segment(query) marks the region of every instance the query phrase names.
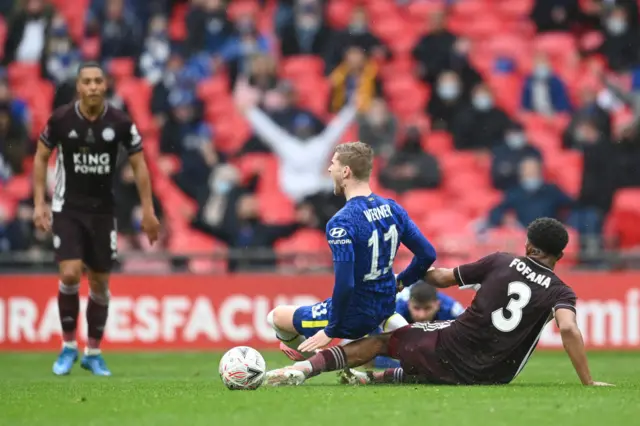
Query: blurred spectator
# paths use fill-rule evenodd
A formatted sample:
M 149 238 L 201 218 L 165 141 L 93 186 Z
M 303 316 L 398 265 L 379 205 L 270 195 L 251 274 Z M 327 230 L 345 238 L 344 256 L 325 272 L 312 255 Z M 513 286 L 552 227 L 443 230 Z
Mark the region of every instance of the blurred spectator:
M 160 143 L 161 153 L 177 155 L 181 161 L 181 169 L 174 177 L 174 181 L 183 192 L 194 199 L 198 199 L 198 189 L 205 185 L 213 168 L 219 163 L 220 159 L 213 146 L 213 133 L 207 124 L 203 123 L 197 113 L 196 100 L 193 95 L 187 92 L 173 92 L 170 97 L 170 103 L 173 109 L 169 120 L 163 128 Z
M 318 55 L 330 62 L 331 51 L 333 34 L 330 28 L 324 24 L 322 5 L 320 1 L 316 0 L 298 0 L 295 7 L 294 14 L 294 21 L 283 28 L 281 34 L 281 52 L 284 57 L 299 55 Z
M 453 71 L 445 71 L 438 76 L 436 87 L 427 105 L 427 112 L 431 119 L 431 126 L 432 130 L 443 130 L 450 131 L 453 119 L 459 110 L 464 106 L 468 106 L 468 98 L 464 97 L 462 83 L 457 73 Z
M 23 124 L 27 129 L 29 131 L 31 124 L 31 119 L 28 104 L 23 100 L 13 96 L 8 83 L 4 78 L 0 78 L 0 103 L 9 105 L 11 113 L 11 117 L 15 120 Z
M 598 50 L 607 60 L 609 67 L 615 71 L 627 71 L 637 65 L 640 58 L 640 39 L 638 30 L 633 28 L 629 23 L 629 19 L 626 9 L 622 7 L 615 7 L 606 18 L 605 25 L 605 37 L 604 41 Z
M 223 0 L 202 0 L 198 1 L 192 1 L 186 19 L 186 25 L 188 29 L 187 45 L 190 53 L 205 51 L 213 55 L 219 54 L 221 50 L 233 32 L 233 27 L 227 16 L 226 7 Z
M 616 175 L 617 187 L 623 188 L 626 187 L 640 187 L 640 167 L 637 166 L 640 164 L 640 132 L 638 126 L 638 119 L 637 116 L 635 122 L 627 127 L 622 133 L 620 142 L 615 145 L 617 154 L 616 169 Z
M 369 109 L 366 113 L 360 113 L 357 118 L 358 122 L 358 136 L 359 140 L 368 144 L 373 148 L 375 155 L 388 159 L 394 151 L 398 128 L 398 122 L 394 115 L 390 112 L 384 98 L 374 98 Z
M 333 119 L 322 133 L 314 136 L 312 132 L 313 127 L 306 120 L 296 125 L 293 135 L 287 132 L 256 106 L 258 99 L 258 93 L 248 87 L 239 87 L 236 94 L 236 98 L 239 109 L 245 114 L 257 136 L 263 140 L 280 159 L 280 187 L 292 200 L 299 201 L 313 194 L 332 190 L 333 183 L 326 171 L 331 151 L 355 118 L 356 108 L 352 103 L 344 107 L 337 116 Z
M 147 25 L 151 16 L 155 13 L 162 13 L 167 14 L 169 11 L 168 6 L 169 0 L 124 0 L 124 9 L 125 13 L 128 17 L 136 26 L 140 28 L 142 33 L 146 32 Z M 99 28 L 100 23 L 104 17 L 105 5 L 109 0 L 91 0 L 85 19 L 85 27 L 94 28 Z
M 271 56 L 264 54 L 257 54 L 251 57 L 249 67 L 246 69 L 248 84 L 252 87 L 260 92 L 260 100 L 262 101 L 264 95 L 268 90 L 275 89 L 278 83 L 278 77 L 275 59 Z
M 239 18 L 235 24 L 235 34 L 229 38 L 219 53 L 221 60 L 227 64 L 233 84 L 239 74 L 245 74 L 251 69 L 253 57 L 259 54 L 266 55 L 270 54 L 271 48 L 267 37 L 259 33 L 256 27 L 256 23 L 253 16 L 246 15 Z
M 582 182 L 576 208 L 573 213 L 571 223 L 581 234 L 586 236 L 590 235 L 600 236 L 604 222 L 604 217 L 611 207 L 616 185 L 617 162 L 615 158 L 614 148 L 609 139 L 602 134 L 594 123 L 586 120 L 577 125 L 578 132 L 582 135 L 580 139 L 580 148 L 583 153 L 583 163 Z
M 260 106 L 264 110 L 275 123 L 291 134 L 300 134 L 316 135 L 322 132 L 325 126 L 323 122 L 314 114 L 309 110 L 301 108 L 296 105 L 296 93 L 295 88 L 290 81 L 285 80 L 281 80 L 275 89 L 265 92 Z M 265 152 L 270 153 L 271 149 L 258 137 L 253 134 L 243 147 L 242 153 L 253 152 Z
M 164 72 L 171 54 L 171 44 L 168 34 L 168 24 L 167 19 L 163 14 L 158 14 L 153 17 L 150 23 L 148 32 L 144 44 L 144 50 L 140 58 L 139 67 L 141 72 L 141 76 L 154 86 L 162 80 Z
M 373 99 L 382 93 L 382 88 L 381 83 L 378 77 L 378 67 L 375 62 L 367 57 L 363 49 L 357 46 L 351 46 L 346 49 L 343 62 L 330 74 L 329 78 L 331 86 L 331 94 L 329 104 L 329 111 L 333 113 L 337 112 L 347 104 L 351 98 L 357 94 L 364 110 L 368 109 Z
M 526 111 L 530 111 L 546 115 L 550 115 L 563 112 L 571 112 L 571 106 L 566 86 L 564 82 L 555 74 L 545 54 L 539 53 L 534 60 L 533 73 L 526 78 L 523 88 L 522 97 L 522 108 Z
M 189 89 L 189 82 L 186 78 L 183 71 L 185 66 L 184 52 L 179 46 L 173 45 L 167 66 L 162 75 L 162 79 L 155 84 L 153 88 L 150 109 L 155 121 L 156 125 L 161 128 L 167 119 L 171 109 L 169 102 L 171 92 L 180 92 Z
M 11 114 L 11 106 L 7 103 L 0 103 L 0 161 L 3 165 L 2 169 L 5 171 L 2 174 L 5 180 L 12 175 L 20 175 L 23 171 L 23 163 L 30 150 L 30 146 L 27 130 L 21 122 L 13 118 Z
M 66 25 L 63 20 L 59 20 L 57 14 L 51 24 L 50 34 L 44 54 L 42 58 L 42 75 L 51 81 L 56 85 L 60 85 L 68 80 L 75 79 L 78 66 L 82 60 L 82 56 L 80 51 L 74 44 L 69 34 Z
M 528 143 L 524 130 L 520 124 L 514 123 L 508 127 L 504 137 L 504 143 L 493 148 L 493 158 L 491 168 L 492 183 L 495 189 L 506 190 L 518 184 L 520 163 L 525 159 L 532 157 L 542 162 L 542 156 L 539 150 Z
M 525 227 L 535 219 L 541 217 L 552 217 L 560 220 L 565 218 L 564 211 L 573 207 L 573 200 L 554 184 L 545 182 L 543 177 L 541 164 L 539 160 L 534 158 L 529 158 L 521 161 L 519 170 L 520 184 L 506 191 L 502 202 L 492 209 L 489 215 L 488 222 L 489 227 L 497 227 L 503 224 L 504 217 L 507 213 L 514 212 L 519 225 Z
M 446 29 L 446 13 L 438 11 L 431 14 L 429 18 L 429 33 L 421 37 L 412 51 L 413 58 L 418 62 L 418 72 L 423 79 L 428 82 L 433 82 L 438 75 L 448 66 L 456 37 Z
M 40 62 L 43 53 L 49 36 L 49 29 L 53 13 L 53 9 L 47 5 L 44 0 L 24 0 L 19 6 L 16 13 L 10 19 L 8 25 L 8 35 L 5 42 L 3 64 L 6 65 L 13 62 L 25 62 L 36 63 Z
M 357 46 L 363 49 L 366 54 L 376 59 L 383 59 L 388 55 L 388 50 L 380 39 L 371 33 L 369 29 L 367 13 L 365 7 L 358 7 L 353 11 L 349 25 L 346 29 L 336 34 L 335 41 L 332 43 L 334 47 L 334 51 L 329 69 L 332 70 L 342 60 L 347 46 Z
M 142 50 L 144 33 L 142 32 L 135 16 L 126 11 L 124 5 L 124 0 L 106 0 L 104 4 L 104 13 L 97 22 L 97 26 L 92 25 L 87 27 L 85 33 L 89 37 L 100 36 L 100 59 L 105 60 L 123 57 L 138 57 Z
M 381 171 L 380 176 L 380 184 L 387 189 L 400 193 L 416 189 L 429 189 L 436 188 L 440 185 L 441 179 L 441 173 L 437 159 L 432 155 L 422 150 L 421 142 L 422 136 L 417 126 L 410 126 L 407 130 L 403 141 L 398 151 L 393 154 L 388 162 Z
M 482 82 L 482 78 L 475 68 L 471 64 L 469 60 L 469 55 L 472 48 L 472 44 L 470 38 L 461 37 L 456 40 L 454 44 L 446 66 L 442 71 L 450 70 L 455 72 L 459 75 L 462 82 L 463 98 L 468 99 L 471 95 L 472 89 Z M 439 76 L 440 72 L 439 72 L 434 75 Z
M 234 202 L 227 202 L 217 223 L 213 225 L 206 222 L 202 212 L 192 224 L 195 228 L 203 231 L 217 238 L 228 245 L 230 249 L 262 249 L 261 253 L 256 253 L 259 257 L 248 255 L 240 258 L 234 257 L 230 258 L 228 265 L 228 272 L 252 271 L 268 269 L 272 269 L 276 265 L 273 249 L 275 243 L 280 239 L 289 237 L 302 226 L 312 222 L 312 212 L 307 208 L 298 209 L 296 221 L 291 223 L 278 225 L 266 224 L 260 220 L 260 207 L 257 197 L 253 194 L 244 192 L 241 188 L 230 188 L 229 200 Z
M 597 95 L 596 91 L 590 88 L 583 88 L 580 94 L 581 106 L 572 114 L 571 121 L 563 133 L 563 147 L 566 149 L 579 147 L 580 143 L 580 134 L 576 131 L 577 124 L 585 120 L 591 121 L 596 127 L 601 135 L 605 138 L 611 137 L 611 118 L 608 112 L 603 109 L 597 102 Z
M 577 23 L 580 17 L 580 6 L 578 0 L 536 0 L 530 15 L 536 26 L 539 33 L 545 32 L 564 31 L 570 31 L 573 25 Z
M 277 35 L 281 39 L 283 31 L 286 27 L 294 23 L 294 0 L 280 0 L 276 2 L 277 4 L 276 12 L 274 15 L 274 27 Z
M 500 109 L 495 106 L 493 96 L 488 86 L 481 84 L 474 89 L 472 97 L 471 105 L 463 108 L 454 117 L 452 130 L 454 141 L 454 146 L 458 149 L 464 150 L 471 149 L 490 149 L 501 141 L 507 128 L 511 122 L 508 116 Z
M 118 166 L 114 190 L 116 202 L 116 216 L 119 233 L 128 237 L 129 245 L 135 248 L 140 248 L 140 241 L 135 237 L 142 232 L 141 225 L 141 211 L 140 200 L 136 185 L 134 173 L 128 161 L 122 161 Z M 163 211 L 162 206 L 156 196 L 153 194 L 153 206 L 157 216 L 162 222 Z
M 33 225 L 33 212 L 32 199 L 28 198 L 20 201 L 16 210 L 14 217 L 10 217 L 7 212 L 0 206 L 0 252 L 7 251 L 15 251 L 26 252 L 27 255 L 34 260 L 41 259 L 44 252 L 52 250 L 52 239 L 50 233 L 46 233 L 36 229 Z

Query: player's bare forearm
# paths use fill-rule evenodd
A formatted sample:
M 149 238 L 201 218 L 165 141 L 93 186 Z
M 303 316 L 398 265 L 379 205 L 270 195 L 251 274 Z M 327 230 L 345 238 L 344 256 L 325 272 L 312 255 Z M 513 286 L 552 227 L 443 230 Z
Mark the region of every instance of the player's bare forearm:
M 136 184 L 140 198 L 142 208 L 145 214 L 150 213 L 154 213 L 153 206 L 151 181 L 148 169 L 142 152 L 130 155 L 129 160 L 132 167 L 135 178 Z
M 425 275 L 425 281 L 429 283 L 438 288 L 445 288 L 457 285 L 458 284 L 455 278 L 454 274 L 453 269 L 445 268 L 435 268 L 431 267 Z
M 44 205 L 45 201 L 46 185 L 46 181 L 48 162 L 52 152 L 41 140 L 38 144 L 36 153 L 34 158 L 33 175 L 33 188 L 34 205 Z
M 591 385 L 593 382 L 589 368 L 582 335 L 577 325 L 561 329 L 560 332 L 564 348 L 568 355 L 583 385 Z

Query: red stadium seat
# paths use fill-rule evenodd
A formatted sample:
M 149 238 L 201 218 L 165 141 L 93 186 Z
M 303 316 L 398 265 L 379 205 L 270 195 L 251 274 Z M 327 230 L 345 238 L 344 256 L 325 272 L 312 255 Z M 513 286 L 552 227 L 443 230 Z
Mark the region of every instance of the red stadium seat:
M 350 21 L 354 6 L 353 2 L 346 0 L 332 0 L 327 4 L 326 14 L 328 22 L 332 27 L 338 29 L 342 29 L 346 27 Z
M 421 220 L 430 214 L 430 212 L 440 210 L 446 206 L 446 201 L 443 193 L 437 190 L 413 190 L 407 192 L 402 195 L 399 201 L 402 206 L 406 209 L 410 216 L 416 220 Z
M 616 192 L 610 215 L 611 221 L 615 223 L 616 227 L 615 232 L 618 238 L 620 247 L 625 248 L 634 247 L 640 245 L 640 228 L 637 223 L 640 223 L 640 189 L 621 189 Z
M 0 217 L 5 224 L 9 222 L 15 217 L 16 209 L 18 204 L 18 200 L 14 199 L 15 198 L 5 196 L 0 192 Z
M 294 203 L 284 194 L 278 191 L 279 192 L 265 193 L 258 193 L 258 201 L 260 205 L 260 210 L 261 220 L 266 223 L 279 224 L 277 223 L 285 224 L 292 223 L 295 219 Z
M 205 102 L 217 102 L 219 98 L 229 98 L 229 82 L 225 76 L 217 76 L 200 82 L 197 87 L 197 94 L 199 98 Z
M 13 62 L 7 66 L 8 81 L 11 86 L 34 82 L 40 79 L 40 63 L 31 63 Z
M 129 58 L 114 58 L 109 61 L 108 70 L 112 77 L 117 80 L 133 77 L 135 69 L 135 63 L 133 59 Z
M 26 198 L 30 196 L 31 190 L 31 180 L 30 176 L 21 175 L 19 176 L 15 176 L 6 183 L 4 187 L 3 194 L 8 197 L 14 200 L 18 201 Z
M 313 56 L 301 55 L 299 56 L 294 56 L 283 59 L 281 71 L 284 78 L 289 78 L 294 79 L 301 76 L 306 76 L 313 75 L 322 76 L 324 71 L 324 64 L 321 58 Z
M 575 39 L 573 35 L 568 33 L 547 33 L 540 35 L 538 35 L 534 41 L 534 50 L 544 52 L 552 58 L 561 58 L 576 52 L 577 48 Z
M 453 140 L 450 134 L 446 132 L 442 131 L 435 131 L 435 132 L 428 134 L 423 137 L 422 144 L 423 149 L 436 157 L 440 157 L 448 155 L 453 151 Z
M 169 25 L 169 34 L 171 39 L 178 40 L 183 40 L 187 38 L 186 17 L 189 7 L 186 3 L 184 4 L 178 3 L 174 6 Z
M 251 0 L 236 0 L 228 4 L 227 9 L 227 14 L 230 19 L 234 21 L 240 17 L 248 15 L 253 16 L 257 15 L 260 9 L 260 6 L 257 1 Z

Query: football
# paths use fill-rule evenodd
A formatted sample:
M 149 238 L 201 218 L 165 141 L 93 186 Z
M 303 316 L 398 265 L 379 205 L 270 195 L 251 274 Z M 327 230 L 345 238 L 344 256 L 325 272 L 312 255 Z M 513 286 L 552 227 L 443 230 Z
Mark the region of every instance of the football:
M 251 347 L 243 346 L 239 346 L 231 349 L 223 355 L 220 361 L 219 368 L 219 373 L 222 380 L 226 387 L 231 390 L 256 390 L 263 382 L 265 377 L 266 365 L 264 358 L 260 353 Z

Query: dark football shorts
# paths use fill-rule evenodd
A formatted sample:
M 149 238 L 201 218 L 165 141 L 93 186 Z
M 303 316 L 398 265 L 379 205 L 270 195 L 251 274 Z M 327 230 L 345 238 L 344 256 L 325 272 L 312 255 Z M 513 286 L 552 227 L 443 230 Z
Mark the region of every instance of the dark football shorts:
M 411 376 L 414 382 L 432 384 L 456 384 L 460 382 L 448 366 L 448 361 L 438 350 L 438 344 L 440 329 L 438 321 L 429 323 L 416 323 L 405 326 L 392 332 L 389 342 L 389 355 L 399 360 L 405 374 Z
M 53 221 L 52 225 L 53 235 L 53 243 L 57 262 L 80 259 L 91 271 L 103 273 L 110 272 L 117 253 L 117 234 L 115 221 L 112 214 L 96 214 L 66 211 L 53 213 Z

